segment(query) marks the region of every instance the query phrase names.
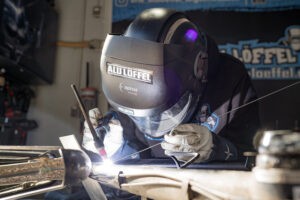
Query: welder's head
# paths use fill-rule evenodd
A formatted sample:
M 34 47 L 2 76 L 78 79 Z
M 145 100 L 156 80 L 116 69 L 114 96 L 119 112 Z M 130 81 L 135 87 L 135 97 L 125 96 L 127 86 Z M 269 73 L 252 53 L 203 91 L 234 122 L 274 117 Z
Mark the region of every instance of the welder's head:
M 204 34 L 198 30 L 196 26 L 182 13 L 167 9 L 159 8 L 144 10 L 129 26 L 123 35 L 108 35 L 105 41 L 101 57 L 101 63 L 102 87 L 105 95 L 112 107 L 121 112 L 126 114 L 131 117 L 140 130 L 151 137 L 160 137 L 182 122 L 191 110 L 192 105 L 199 95 L 202 85 L 206 82 L 207 70 L 207 49 L 206 38 Z

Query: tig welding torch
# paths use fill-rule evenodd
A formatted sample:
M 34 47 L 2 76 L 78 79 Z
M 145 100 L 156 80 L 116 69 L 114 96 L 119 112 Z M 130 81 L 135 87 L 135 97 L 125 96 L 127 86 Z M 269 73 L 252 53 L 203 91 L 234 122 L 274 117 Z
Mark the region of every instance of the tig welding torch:
M 101 155 L 102 160 L 107 159 L 107 154 L 104 148 L 103 140 L 100 133 L 99 135 L 98 135 L 92 124 L 90 119 L 87 114 L 83 103 L 80 97 L 77 89 L 75 85 L 73 84 L 71 84 L 71 87 L 73 91 L 79 105 L 81 111 L 88 126 L 91 132 L 94 142 L 94 144 L 99 153 L 100 157 Z

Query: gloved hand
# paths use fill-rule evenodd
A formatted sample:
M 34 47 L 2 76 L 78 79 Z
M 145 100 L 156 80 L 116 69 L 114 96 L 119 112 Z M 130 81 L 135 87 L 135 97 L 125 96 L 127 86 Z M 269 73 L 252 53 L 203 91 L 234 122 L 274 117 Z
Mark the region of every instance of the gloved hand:
M 104 137 L 104 141 L 103 142 L 105 151 L 106 151 L 108 157 L 110 157 L 122 146 L 123 142 L 123 129 L 121 125 L 119 120 L 115 119 L 111 119 L 108 124 L 106 128 L 107 131 Z M 98 154 L 98 150 L 96 148 L 94 144 L 94 140 L 91 132 L 88 126 L 87 122 L 85 122 L 84 125 L 83 137 L 82 146 L 86 149 L 95 153 Z M 99 122 L 103 116 L 98 108 L 94 108 L 94 109 L 89 110 L 89 117 L 94 128 L 98 126 Z M 97 134 L 101 134 L 99 133 L 97 132 Z
M 185 154 L 183 153 L 192 152 L 200 154 L 198 159 L 195 160 L 195 162 L 202 162 L 208 160 L 212 151 L 213 143 L 212 133 L 204 126 L 199 125 L 195 124 L 181 124 L 175 128 L 172 132 L 164 136 L 164 141 L 161 145 L 164 150 L 166 155 L 171 156 L 175 156 L 178 160 L 186 162 L 191 159 L 191 155 Z M 178 156 L 178 151 L 180 153 Z
M 104 138 L 104 147 L 106 151 L 108 157 L 110 157 L 114 155 L 122 145 L 124 142 L 123 133 L 123 129 L 119 120 L 115 119 L 111 119 L 108 125 L 109 127 L 109 129 Z

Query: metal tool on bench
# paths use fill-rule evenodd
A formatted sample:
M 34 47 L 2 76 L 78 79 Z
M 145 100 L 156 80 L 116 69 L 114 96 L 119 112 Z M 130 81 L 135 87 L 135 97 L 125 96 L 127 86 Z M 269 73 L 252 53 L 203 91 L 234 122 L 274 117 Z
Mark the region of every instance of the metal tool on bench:
M 51 191 L 63 189 L 67 185 L 72 185 L 84 180 L 89 176 L 92 167 L 90 159 L 83 151 L 75 150 L 67 150 L 57 146 L 0 146 L 0 199 L 4 200 L 15 199 L 19 199 L 21 198 Z

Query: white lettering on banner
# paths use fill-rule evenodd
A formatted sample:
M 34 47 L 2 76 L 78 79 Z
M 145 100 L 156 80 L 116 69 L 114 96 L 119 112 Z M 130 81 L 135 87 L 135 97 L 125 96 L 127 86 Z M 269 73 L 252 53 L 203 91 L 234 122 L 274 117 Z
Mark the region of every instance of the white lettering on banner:
M 297 56 L 293 55 L 291 48 L 275 47 L 266 48 L 268 47 L 261 48 L 263 47 L 255 48 L 250 48 L 246 45 L 243 49 L 233 48 L 232 51 L 232 55 L 240 60 L 246 64 L 273 64 L 271 63 L 280 64 L 286 64 L 297 63 Z
M 118 64 L 107 63 L 107 74 L 111 75 L 116 76 L 122 77 L 135 80 L 144 82 L 153 84 L 152 83 L 153 81 L 153 71 L 142 69 L 137 68 L 133 68 L 125 66 L 117 65 Z
M 248 69 L 248 72 L 251 77 L 257 79 L 271 79 L 269 78 L 276 79 L 299 79 L 300 77 L 300 70 L 299 68 L 291 67 L 284 68 L 280 67 L 274 67 L 270 68 L 252 68 Z

